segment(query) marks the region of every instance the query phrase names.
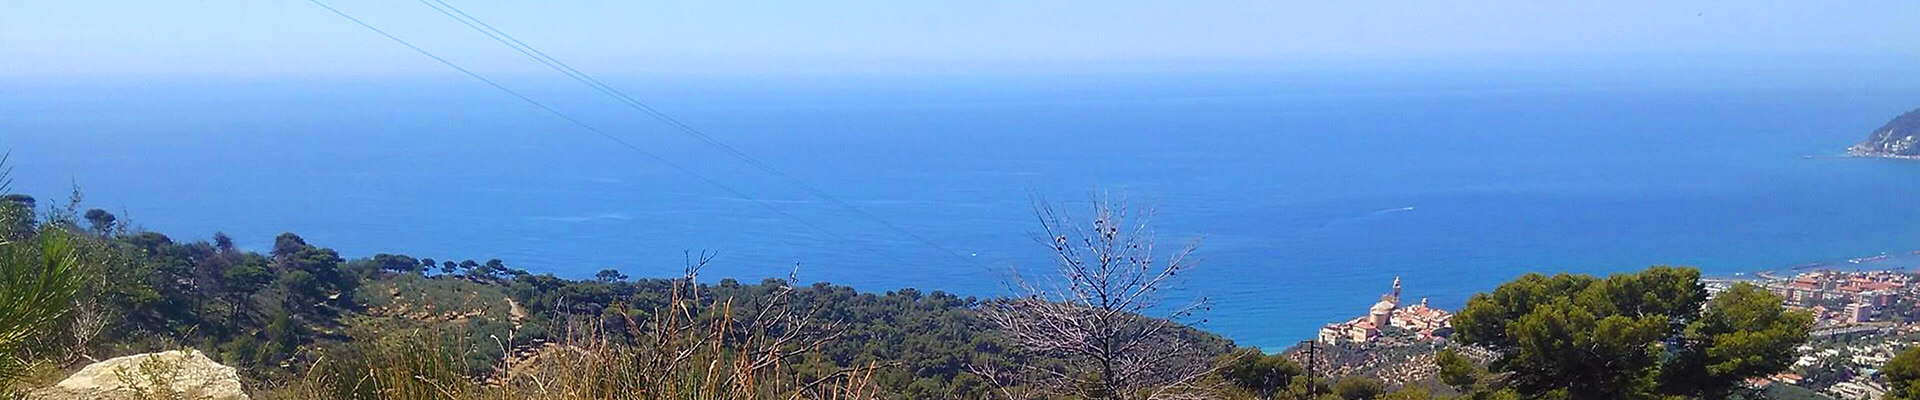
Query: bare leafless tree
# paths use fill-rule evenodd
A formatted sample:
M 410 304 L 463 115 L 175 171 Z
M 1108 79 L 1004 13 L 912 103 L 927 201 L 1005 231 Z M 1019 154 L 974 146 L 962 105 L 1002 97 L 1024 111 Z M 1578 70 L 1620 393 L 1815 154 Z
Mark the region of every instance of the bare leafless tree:
M 1035 200 L 1035 213 L 1044 231 L 1035 238 L 1049 245 L 1056 259 L 1057 276 L 1046 279 L 1028 279 L 1013 273 L 1022 297 L 987 303 L 981 316 L 996 327 L 1016 349 L 1033 355 L 1068 360 L 1062 368 L 1027 365 L 1018 374 L 976 366 L 976 373 L 1004 388 L 1019 386 L 1039 391 L 1034 393 L 1001 390 L 1006 397 L 1072 396 L 1090 399 L 1174 399 L 1207 395 L 1196 385 L 1211 368 L 1203 349 L 1193 345 L 1181 334 L 1188 321 L 1208 304 L 1203 297 L 1181 305 L 1164 305 L 1162 294 L 1174 285 L 1177 277 L 1198 266 L 1192 255 L 1200 240 L 1194 239 L 1163 255 L 1156 248 L 1156 236 L 1150 227 L 1151 209 L 1131 209 L 1123 199 L 1097 194 L 1092 197 L 1091 220 L 1080 222 L 1043 201 Z

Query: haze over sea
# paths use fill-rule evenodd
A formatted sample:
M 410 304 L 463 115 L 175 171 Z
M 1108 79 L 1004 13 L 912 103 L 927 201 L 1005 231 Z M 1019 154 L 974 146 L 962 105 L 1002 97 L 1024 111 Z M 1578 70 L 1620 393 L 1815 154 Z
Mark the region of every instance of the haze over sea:
M 820 228 L 827 234 L 574 127 L 475 82 L 364 79 L 325 81 L 14 81 L 0 86 L 0 146 L 12 151 L 16 190 L 55 204 L 77 182 L 92 207 L 106 208 L 178 240 L 200 240 L 222 230 L 250 249 L 266 249 L 275 234 L 289 230 L 353 258 L 388 252 L 446 260 L 501 258 L 514 267 L 578 278 L 609 267 L 640 277 L 674 276 L 686 251 L 715 250 L 721 254 L 706 276 L 752 282 L 789 275 L 877 292 L 907 287 L 982 296 L 1003 295 L 1009 268 L 1032 272 L 1053 267 L 1042 246 L 1032 240 L 1031 198 L 1080 203 L 1095 189 L 1125 194 L 1136 204 L 1156 206 L 1163 243 L 1203 235 L 1204 266 L 1186 280 L 1181 296 L 1205 296 L 1215 304 L 1201 326 L 1246 344 L 1276 349 L 1310 337 L 1319 324 L 1359 315 L 1399 275 L 1409 296 L 1456 308 L 1469 295 L 1528 271 L 1610 273 L 1657 264 L 1693 265 L 1720 274 L 1920 249 L 1920 162 L 1829 158 L 1883 122 L 1920 104 L 1920 87 L 1866 79 L 1815 84 L 1691 83 L 1681 79 L 1570 79 L 1411 75 L 1389 79 L 1230 73 L 1151 76 L 854 76 L 647 78 L 613 84 L 792 176 L 960 254 L 947 254 L 760 171 L 566 82 L 524 78 L 511 83 L 550 104 Z

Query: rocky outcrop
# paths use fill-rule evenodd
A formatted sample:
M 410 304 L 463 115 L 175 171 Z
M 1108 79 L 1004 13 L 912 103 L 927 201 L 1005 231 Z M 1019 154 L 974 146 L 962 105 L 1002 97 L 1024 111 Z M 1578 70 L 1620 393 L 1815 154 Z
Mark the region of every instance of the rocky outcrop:
M 35 392 L 31 398 L 45 400 L 176 398 L 195 400 L 247 400 L 236 370 L 213 361 L 203 353 L 191 349 L 118 357 L 89 365 L 52 387 Z
M 1871 133 L 1866 140 L 1850 148 L 1849 153 L 1856 156 L 1879 157 L 1920 158 L 1920 110 L 1914 110 L 1901 115 Z

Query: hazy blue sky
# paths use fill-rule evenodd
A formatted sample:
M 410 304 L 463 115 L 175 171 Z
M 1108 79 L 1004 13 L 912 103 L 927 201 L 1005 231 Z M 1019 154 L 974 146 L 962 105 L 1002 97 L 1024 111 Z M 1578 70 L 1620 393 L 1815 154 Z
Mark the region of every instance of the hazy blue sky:
M 1083 1 L 535 1 L 447 0 L 577 66 L 602 73 L 671 72 L 759 73 L 804 72 L 1006 71 L 1245 68 L 1433 62 L 1469 65 L 1561 60 L 1611 60 L 1619 62 L 1862 64 L 1913 66 L 1920 57 L 1920 2 L 1910 0 L 1819 2 L 1783 1 L 1137 1 L 1115 0 Z M 145 76 L 399 76 L 447 74 L 443 68 L 303 0 L 76 1 L 10 1 L 0 8 L 0 75 L 35 77 Z M 332 5 L 486 73 L 535 72 L 538 67 L 412 0 L 329 0 Z

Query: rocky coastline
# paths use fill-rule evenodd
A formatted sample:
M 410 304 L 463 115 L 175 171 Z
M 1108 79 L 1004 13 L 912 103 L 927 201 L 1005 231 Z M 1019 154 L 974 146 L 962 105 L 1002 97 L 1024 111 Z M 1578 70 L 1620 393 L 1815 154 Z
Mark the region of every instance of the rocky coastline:
M 1903 159 L 1920 159 L 1920 108 L 1897 116 L 1879 128 L 1872 131 L 1866 139 L 1848 149 L 1848 156 L 1861 157 Z

